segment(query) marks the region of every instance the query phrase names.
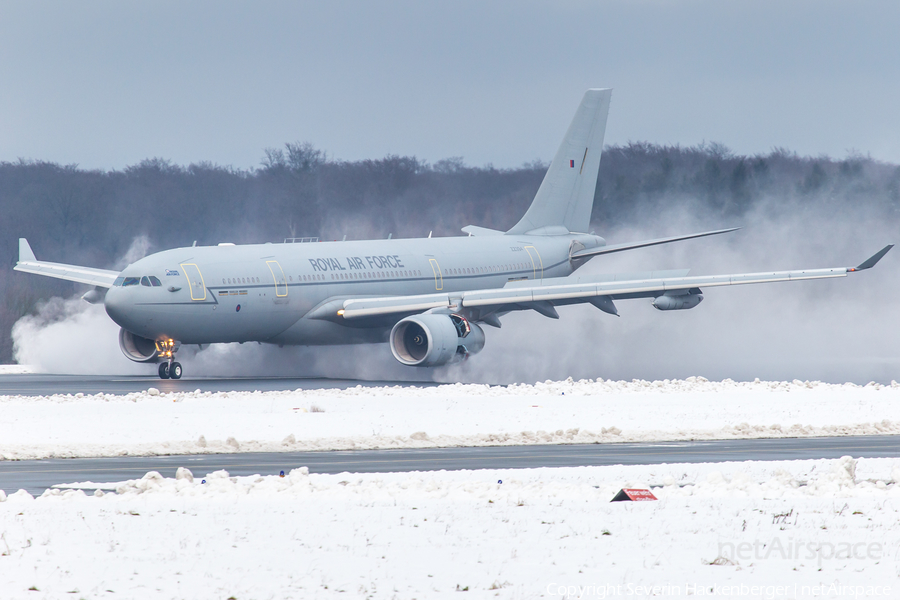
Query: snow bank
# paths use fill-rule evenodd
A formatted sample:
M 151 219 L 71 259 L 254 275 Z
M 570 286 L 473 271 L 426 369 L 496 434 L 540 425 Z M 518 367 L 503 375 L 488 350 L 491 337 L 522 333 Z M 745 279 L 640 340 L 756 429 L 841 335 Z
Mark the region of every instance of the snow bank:
M 743 598 L 799 598 L 804 586 L 838 586 L 844 593 L 818 593 L 825 597 L 896 597 L 900 530 L 894 526 L 900 515 L 900 460 L 844 458 L 837 460 L 499 470 L 415 473 L 312 475 L 300 468 L 283 477 L 231 477 L 224 470 L 198 477 L 185 471 L 173 480 L 152 472 L 140 479 L 108 485 L 115 493 L 52 489 L 35 500 L 21 490 L 0 503 L 0 591 L 4 597 L 44 597 L 118 597 L 147 596 L 207 598 L 455 598 L 465 590 L 474 598 L 584 597 L 649 596 L 636 586 L 669 586 L 664 595 L 687 595 L 725 586 L 772 586 L 757 593 L 718 593 Z M 659 502 L 609 503 L 620 487 L 653 484 Z M 798 586 L 795 592 L 777 592 L 773 586 Z M 843 586 L 863 586 L 862 594 Z
M 29 365 L 9 364 L 0 364 L 0 375 L 21 374 L 28 374 L 35 373 L 36 371 L 35 367 Z
M 35 397 L 0 396 L 0 459 L 357 449 L 723 439 L 884 434 L 900 434 L 900 384 L 839 385 L 810 382 L 710 382 L 700 377 L 671 381 L 565 381 L 505 386 L 469 385 L 358 387 L 341 390 L 305 390 L 270 392 L 196 392 L 161 393 L 158 389 L 118 396 L 73 394 Z

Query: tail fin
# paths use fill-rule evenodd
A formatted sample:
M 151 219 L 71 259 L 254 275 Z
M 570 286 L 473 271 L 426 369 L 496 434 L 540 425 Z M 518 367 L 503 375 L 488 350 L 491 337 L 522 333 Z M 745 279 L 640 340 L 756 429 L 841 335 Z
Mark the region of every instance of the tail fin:
M 545 227 L 563 227 L 572 232 L 587 232 L 591 215 L 612 89 L 588 89 L 531 205 L 525 215 L 508 233 L 522 233 Z

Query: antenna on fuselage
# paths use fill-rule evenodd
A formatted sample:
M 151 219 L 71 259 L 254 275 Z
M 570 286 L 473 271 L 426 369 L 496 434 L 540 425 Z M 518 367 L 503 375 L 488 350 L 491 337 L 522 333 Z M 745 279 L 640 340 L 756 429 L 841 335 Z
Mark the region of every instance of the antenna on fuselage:
M 432 236 L 433 230 L 429 232 L 428 238 L 430 239 Z
M 389 235 L 387 239 L 390 240 L 392 237 L 392 233 L 389 233 Z

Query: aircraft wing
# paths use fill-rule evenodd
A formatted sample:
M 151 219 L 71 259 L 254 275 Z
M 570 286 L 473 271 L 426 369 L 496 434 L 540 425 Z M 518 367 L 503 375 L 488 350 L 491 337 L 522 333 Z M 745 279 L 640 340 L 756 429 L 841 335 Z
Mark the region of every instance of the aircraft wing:
M 856 267 L 845 267 L 805 270 L 702 276 L 649 277 L 642 279 L 593 281 L 571 277 L 547 279 L 524 286 L 520 282 L 497 289 L 474 290 L 455 293 L 442 293 L 412 296 L 398 296 L 379 298 L 346 299 L 342 301 L 335 315 L 346 320 L 403 313 L 412 313 L 441 308 L 456 310 L 479 307 L 495 307 L 533 303 L 569 304 L 589 301 L 593 298 L 605 296 L 615 299 L 620 298 L 653 297 L 669 292 L 685 291 L 702 286 L 706 288 L 761 283 L 785 282 L 844 277 L 850 273 L 872 268 L 893 246 L 889 245 Z
M 112 287 L 115 279 L 119 276 L 119 272 L 93 268 L 42 261 L 37 260 L 30 246 L 25 238 L 19 238 L 19 259 L 13 270 L 34 274 L 47 276 L 95 286 L 108 288 Z

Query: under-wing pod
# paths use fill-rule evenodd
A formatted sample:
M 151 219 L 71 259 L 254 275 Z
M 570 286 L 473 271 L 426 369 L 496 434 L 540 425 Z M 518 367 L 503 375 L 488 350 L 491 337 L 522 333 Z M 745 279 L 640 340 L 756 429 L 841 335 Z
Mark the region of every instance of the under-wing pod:
M 159 361 L 159 355 L 155 341 L 138 336 L 122 328 L 119 333 L 119 346 L 125 356 L 129 359 L 136 362 L 155 363 Z
M 680 295 L 662 295 L 654 299 L 652 305 L 659 310 L 665 311 L 672 310 L 683 310 L 692 308 L 698 305 L 703 299 L 702 294 L 684 294 Z
M 400 363 L 410 366 L 439 366 L 459 361 L 482 350 L 485 339 L 483 330 L 479 326 L 456 314 L 422 314 L 404 318 L 393 327 L 390 336 L 390 345 L 393 355 Z

